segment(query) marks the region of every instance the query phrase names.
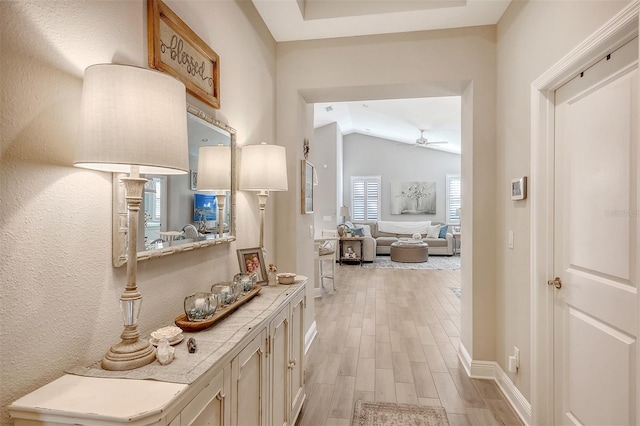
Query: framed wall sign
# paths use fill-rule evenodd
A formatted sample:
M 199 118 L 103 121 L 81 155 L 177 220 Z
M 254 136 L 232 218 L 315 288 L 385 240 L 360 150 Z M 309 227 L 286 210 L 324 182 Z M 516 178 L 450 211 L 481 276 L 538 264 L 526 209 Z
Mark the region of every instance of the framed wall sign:
M 220 108 L 219 79 L 219 56 L 169 8 L 160 0 L 147 0 L 148 41 L 149 63 L 150 67 L 170 74 L 179 79 L 184 83 L 188 92 L 215 108 Z
M 524 177 L 512 180 L 511 185 L 511 200 L 522 200 L 527 197 L 527 193 L 526 189 L 527 185 L 527 180 L 526 176 Z
M 301 187 L 302 191 L 301 198 L 301 214 L 308 214 L 313 213 L 313 165 L 306 160 L 302 160 L 301 165 L 301 172 L 302 178 Z

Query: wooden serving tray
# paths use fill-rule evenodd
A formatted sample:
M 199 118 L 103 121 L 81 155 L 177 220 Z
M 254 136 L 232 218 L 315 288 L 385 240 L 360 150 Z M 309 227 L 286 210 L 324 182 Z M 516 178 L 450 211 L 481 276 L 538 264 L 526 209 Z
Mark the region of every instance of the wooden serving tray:
M 256 284 L 250 292 L 244 295 L 233 303 L 223 308 L 219 308 L 212 317 L 204 321 L 197 322 L 188 320 L 186 314 L 181 315 L 175 319 L 175 324 L 184 331 L 189 332 L 201 331 L 211 326 L 225 318 L 239 307 L 247 302 L 257 295 L 261 290 L 262 286 Z

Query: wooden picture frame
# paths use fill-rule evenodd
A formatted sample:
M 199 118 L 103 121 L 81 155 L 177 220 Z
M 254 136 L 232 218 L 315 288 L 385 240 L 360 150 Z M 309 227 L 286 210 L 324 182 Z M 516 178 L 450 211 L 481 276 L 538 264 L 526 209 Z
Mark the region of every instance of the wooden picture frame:
M 237 249 L 237 253 L 240 270 L 243 273 L 247 273 L 258 272 L 258 283 L 262 284 L 268 282 L 267 274 L 262 250 L 259 246 L 254 248 Z
M 511 200 L 524 200 L 527 196 L 527 177 L 525 177 L 511 180 Z
M 308 214 L 313 213 L 313 165 L 309 162 L 305 160 L 301 160 L 301 175 L 302 179 L 301 184 L 301 214 Z
M 220 90 L 219 71 L 220 65 L 219 56 L 165 4 L 160 0 L 147 0 L 148 46 L 149 66 L 153 68 L 169 74 L 177 78 L 184 83 L 188 92 L 215 108 L 220 108 Z

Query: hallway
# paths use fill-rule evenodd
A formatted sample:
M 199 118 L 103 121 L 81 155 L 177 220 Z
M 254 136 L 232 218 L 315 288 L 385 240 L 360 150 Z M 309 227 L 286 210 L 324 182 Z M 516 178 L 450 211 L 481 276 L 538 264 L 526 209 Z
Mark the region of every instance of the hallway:
M 451 425 L 518 425 L 522 424 L 498 388 L 492 381 L 469 379 L 458 360 L 456 350 L 459 344 L 460 320 L 460 301 L 450 288 L 460 288 L 460 271 L 368 269 L 351 265 L 337 266 L 336 293 L 323 293 L 322 299 L 315 299 L 318 334 L 312 347 L 307 365 L 307 398 L 297 425 L 349 425 L 353 404 L 358 399 L 429 405 L 441 405 L 445 407 Z

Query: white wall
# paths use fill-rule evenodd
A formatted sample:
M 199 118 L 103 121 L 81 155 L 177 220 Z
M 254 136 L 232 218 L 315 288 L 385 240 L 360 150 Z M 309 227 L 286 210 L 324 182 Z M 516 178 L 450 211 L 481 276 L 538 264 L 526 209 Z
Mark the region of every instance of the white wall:
M 315 129 L 311 145 L 311 149 L 309 159 L 314 165 L 317 173 L 319 184 L 314 187 L 314 226 L 316 235 L 321 235 L 322 229 L 335 229 L 338 222 L 343 219 L 337 216 L 342 202 L 337 195 L 341 182 L 339 178 L 342 174 L 340 168 L 338 146 L 342 136 L 338 123 L 332 123 Z
M 111 174 L 72 168 L 76 143 L 83 72 L 88 65 L 113 62 L 147 66 L 146 0 L 73 2 L 31 1 L 0 1 L 1 50 L 0 57 L 2 152 L 0 171 L 1 204 L 0 288 L 0 425 L 8 422 L 6 404 L 62 375 L 65 368 L 99 360 L 111 344 L 119 340 L 122 323 L 117 301 L 126 281 L 126 269 L 111 267 Z M 168 0 L 167 4 L 221 56 L 221 110 L 208 112 L 237 129 L 239 144 L 275 141 L 275 43 L 250 2 L 199 2 Z M 182 311 L 183 296 L 208 288 L 214 282 L 231 278 L 238 269 L 235 248 L 257 246 L 259 229 L 257 199 L 254 194 L 238 192 L 238 243 L 213 247 L 139 264 L 138 285 L 144 298 L 140 322 L 141 333 L 147 333 L 160 326 L 171 324 Z M 267 249 L 273 254 L 275 208 L 267 207 Z
M 381 220 L 410 221 L 427 220 L 445 222 L 446 216 L 446 174 L 461 174 L 461 155 L 395 142 L 357 133 L 353 133 L 344 137 L 344 178 L 343 187 L 346 205 L 350 206 L 351 200 L 351 192 L 350 188 L 352 176 L 381 176 Z M 436 215 L 406 215 L 391 214 L 391 200 L 390 187 L 392 181 L 423 181 L 436 183 Z
M 531 199 L 515 202 L 510 200 L 509 187 L 512 178 L 530 175 L 530 124 L 531 120 L 530 101 L 530 85 L 539 76 L 626 5 L 628 1 L 574 1 L 532 2 L 516 1 L 511 4 L 497 26 L 497 78 L 498 82 L 497 111 L 497 129 L 496 234 L 497 278 L 496 282 L 497 340 L 496 359 L 504 371 L 508 371 L 507 360 L 515 345 L 520 348 L 521 361 L 519 374 L 508 374 L 522 394 L 530 400 L 531 375 L 537 373 L 531 371 L 530 320 L 531 286 L 547 285 L 543 283 L 531 283 L 529 279 L 530 261 L 530 235 Z M 515 246 L 512 250 L 507 248 L 508 230 L 514 230 Z

